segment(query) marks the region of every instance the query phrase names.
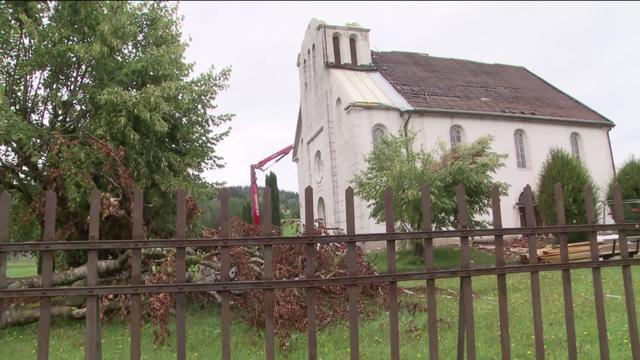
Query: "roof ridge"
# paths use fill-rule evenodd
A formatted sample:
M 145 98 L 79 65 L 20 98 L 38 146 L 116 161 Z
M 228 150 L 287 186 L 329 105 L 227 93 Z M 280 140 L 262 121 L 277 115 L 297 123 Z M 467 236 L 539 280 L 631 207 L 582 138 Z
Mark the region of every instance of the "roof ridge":
M 461 61 L 468 62 L 486 65 L 496 65 L 527 69 L 521 65 L 516 65 L 500 63 L 492 63 L 475 60 L 456 58 L 451 57 L 435 56 L 431 55 L 428 53 L 424 53 L 400 50 L 380 51 L 371 50 L 372 53 L 395 53 L 406 54 L 419 55 L 432 58 L 439 59 Z

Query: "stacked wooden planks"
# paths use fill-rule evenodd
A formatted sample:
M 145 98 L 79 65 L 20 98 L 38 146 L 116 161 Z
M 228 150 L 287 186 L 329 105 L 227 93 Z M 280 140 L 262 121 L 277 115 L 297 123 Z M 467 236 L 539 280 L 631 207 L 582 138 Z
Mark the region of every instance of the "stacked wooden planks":
M 585 260 L 590 259 L 590 249 L 589 242 L 581 242 L 577 243 L 572 243 L 568 245 L 569 260 Z M 555 263 L 560 262 L 560 245 L 549 245 L 545 247 L 537 250 L 539 262 L 544 263 Z M 598 241 L 599 247 L 605 242 L 601 241 Z

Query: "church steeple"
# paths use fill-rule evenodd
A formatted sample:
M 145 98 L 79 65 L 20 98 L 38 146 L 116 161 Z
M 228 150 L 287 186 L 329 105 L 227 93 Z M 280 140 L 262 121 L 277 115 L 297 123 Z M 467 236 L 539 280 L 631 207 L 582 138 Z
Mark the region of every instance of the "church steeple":
M 353 67 L 370 66 L 372 62 L 369 40 L 369 29 L 364 28 L 357 24 L 353 23 L 347 24 L 343 26 L 333 25 L 328 25 L 323 20 L 312 19 L 307 28 L 302 45 L 301 51 L 298 55 L 297 65 L 300 67 L 304 77 L 306 63 L 306 71 L 310 72 L 318 69 L 312 69 L 312 67 L 324 66 L 333 67 Z M 313 61 L 313 59 L 317 59 L 322 61 Z
M 371 60 L 369 37 L 369 29 L 364 28 L 356 24 L 349 24 L 345 26 L 340 26 L 321 24 L 317 27 L 322 33 L 325 47 L 324 58 L 326 64 L 336 66 L 354 66 L 371 65 Z

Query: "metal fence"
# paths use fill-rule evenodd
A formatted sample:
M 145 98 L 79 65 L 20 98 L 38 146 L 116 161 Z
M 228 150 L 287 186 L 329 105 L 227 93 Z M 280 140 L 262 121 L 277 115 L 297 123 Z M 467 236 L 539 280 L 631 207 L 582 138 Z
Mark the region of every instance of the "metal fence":
M 566 225 L 562 187 L 558 185 L 555 193 L 558 225 L 517 228 L 502 228 L 499 191 L 494 187 L 492 195 L 493 229 L 470 229 L 464 186 L 456 189 L 459 225 L 457 230 L 433 231 L 430 187 L 422 187 L 422 232 L 395 233 L 393 192 L 390 188 L 385 191 L 385 205 L 386 233 L 370 234 L 355 234 L 354 195 L 352 188 L 346 189 L 346 235 L 314 235 L 313 190 L 309 186 L 305 191 L 305 229 L 303 235 L 295 237 L 272 236 L 269 222 L 263 225 L 263 237 L 230 238 L 228 213 L 229 193 L 221 191 L 221 226 L 219 238 L 187 238 L 186 195 L 184 191 L 177 191 L 176 234 L 175 239 L 144 239 L 143 222 L 143 195 L 141 190 L 133 191 L 132 212 L 132 240 L 99 240 L 100 192 L 93 191 L 90 198 L 89 241 L 55 242 L 56 193 L 46 192 L 43 240 L 38 242 L 10 243 L 8 237 L 10 196 L 4 192 L 0 198 L 0 300 L 30 297 L 40 299 L 40 315 L 38 327 L 38 359 L 47 359 L 49 354 L 50 299 L 59 296 L 86 296 L 87 306 L 85 348 L 87 359 L 100 359 L 101 349 L 98 296 L 112 294 L 130 294 L 130 359 L 140 359 L 141 321 L 141 295 L 149 293 L 172 293 L 176 300 L 176 325 L 177 359 L 186 359 L 186 292 L 218 291 L 221 296 L 221 358 L 230 359 L 232 354 L 230 334 L 231 314 L 229 299 L 230 291 L 264 290 L 265 300 L 265 352 L 267 360 L 275 358 L 274 323 L 274 289 L 301 288 L 306 292 L 308 359 L 315 359 L 317 355 L 316 288 L 341 285 L 348 287 L 348 315 L 351 359 L 359 359 L 358 308 L 358 287 L 364 284 L 384 282 L 388 284 L 390 354 L 392 359 L 399 359 L 401 342 L 399 328 L 398 281 L 426 280 L 428 347 L 430 359 L 439 359 L 436 279 L 459 278 L 461 289 L 459 303 L 457 357 L 476 359 L 476 347 L 472 287 L 473 276 L 491 275 L 497 278 L 500 341 L 503 360 L 511 357 L 506 278 L 508 274 L 530 273 L 530 282 L 536 359 L 545 359 L 539 272 L 561 270 L 568 359 L 577 359 L 571 278 L 571 269 L 590 268 L 592 272 L 600 354 L 601 359 L 609 359 L 609 353 L 601 274 L 602 267 L 618 267 L 622 270 L 630 343 L 633 359 L 640 359 L 636 313 L 630 265 L 640 265 L 640 259 L 630 258 L 625 231 L 638 230 L 638 224 L 624 223 L 620 188 L 615 189 L 614 213 L 617 224 L 597 224 L 592 188 L 585 189 L 585 205 L 589 223 L 581 225 Z M 7 252 L 38 251 L 42 253 L 41 288 L 19 289 L 6 289 L 6 262 Z M 88 251 L 87 286 L 51 288 L 54 251 L 84 250 Z M 186 283 L 186 247 L 220 247 L 222 281 L 211 283 Z M 176 278 L 174 284 L 141 284 L 141 253 L 143 248 L 176 248 Z M 97 263 L 99 249 L 128 249 L 132 250 L 130 285 L 98 286 Z M 264 275 L 261 281 L 229 281 L 230 246 L 262 246 L 264 251 Z M 315 244 L 344 243 L 347 248 L 348 277 L 317 278 L 314 263 Z M 304 277 L 299 279 L 273 279 L 273 245 L 296 244 L 304 247 L 306 266 Z M 377 275 L 356 275 L 356 243 L 385 240 L 388 272 Z M 409 239 L 424 241 L 425 271 L 397 273 L 396 268 L 396 242 Z M 434 267 L 434 238 L 460 238 L 461 262 L 459 268 L 442 270 Z M 495 267 L 472 268 L 470 258 L 470 237 L 494 237 L 496 250 Z M 506 265 L 503 236 L 522 235 L 528 238 L 530 263 L 526 264 Z M 561 263 L 538 264 L 536 234 L 555 234 L 560 243 Z M 570 262 L 567 243 L 568 234 L 576 232 L 588 233 L 591 255 L 588 261 Z M 618 231 L 620 258 L 611 260 L 601 260 L 597 242 L 597 231 Z M 536 224 L 531 188 L 525 187 L 527 224 Z M 264 194 L 266 219 L 270 218 L 271 196 L 268 188 Z

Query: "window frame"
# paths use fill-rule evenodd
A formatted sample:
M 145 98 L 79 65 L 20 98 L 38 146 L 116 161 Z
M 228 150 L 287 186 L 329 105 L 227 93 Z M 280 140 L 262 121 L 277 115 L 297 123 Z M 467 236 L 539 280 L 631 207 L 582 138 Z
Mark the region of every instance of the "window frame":
M 570 143 L 571 151 L 573 156 L 580 160 L 582 160 L 581 138 L 578 132 L 572 132 L 570 136 Z
M 357 39 L 355 35 L 353 35 L 349 37 L 349 41 L 350 55 L 351 65 L 356 66 L 358 66 L 357 53 Z
M 321 151 L 317 150 L 314 155 L 313 169 L 315 173 L 316 182 L 319 184 L 322 182 L 324 175 L 324 166 Z
M 337 65 L 342 65 L 341 54 L 340 48 L 341 44 L 340 36 L 338 33 L 334 33 L 332 37 L 332 43 L 333 47 L 334 63 Z
M 317 210 L 317 218 L 318 222 L 324 226 L 326 226 L 326 205 L 324 200 L 322 196 L 318 197 L 316 212 Z
M 522 169 L 528 169 L 527 150 L 527 143 L 526 134 L 523 129 L 518 129 L 514 131 L 514 141 L 516 153 L 516 162 L 517 168 Z
M 373 126 L 371 130 L 372 142 L 374 146 L 382 140 L 388 135 L 388 130 L 386 126 L 378 123 Z M 377 134 L 380 130 L 381 131 L 381 135 L 377 135 Z
M 465 142 L 464 133 L 464 129 L 459 125 L 455 124 L 450 127 L 450 144 L 452 149 L 457 146 L 464 143 Z M 458 137 L 457 141 L 454 141 L 454 136 L 455 134 L 457 138 Z

